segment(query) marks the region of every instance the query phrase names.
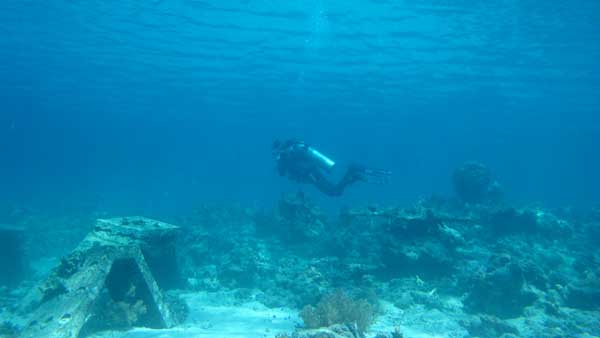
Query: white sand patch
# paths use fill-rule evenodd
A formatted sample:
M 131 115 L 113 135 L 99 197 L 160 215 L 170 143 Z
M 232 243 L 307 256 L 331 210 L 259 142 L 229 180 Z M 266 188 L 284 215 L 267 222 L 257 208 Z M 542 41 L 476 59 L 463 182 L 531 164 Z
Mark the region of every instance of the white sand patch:
M 143 328 L 134 329 L 127 332 L 107 332 L 93 336 L 99 338 L 213 338 L 269 338 L 274 337 L 279 333 L 288 333 L 293 331 L 296 325 L 300 322 L 296 311 L 284 308 L 268 308 L 258 302 L 254 301 L 236 304 L 231 294 L 225 293 L 206 293 L 202 292 L 185 294 L 181 296 L 188 304 L 190 311 L 189 316 L 184 324 L 171 329 L 156 330 Z
M 183 294 L 182 298 L 187 302 L 190 310 L 189 316 L 184 324 L 172 329 L 156 330 L 140 328 L 125 332 L 114 332 L 98 334 L 93 338 L 272 338 L 281 333 L 290 333 L 302 323 L 296 310 L 285 308 L 269 308 L 256 301 L 238 303 L 232 293 L 213 293 L 199 292 Z M 389 302 L 382 301 L 381 305 L 382 313 L 368 331 L 366 337 L 374 337 L 378 333 L 391 333 L 398 327 L 405 337 L 416 338 L 462 338 L 468 336 L 466 330 L 459 325 L 456 318 L 437 310 L 428 310 L 424 306 L 416 305 L 406 309 L 400 309 Z
M 378 332 L 385 333 L 393 332 L 397 327 L 405 337 L 416 338 L 459 338 L 468 337 L 468 332 L 460 326 L 455 318 L 437 310 L 427 310 L 425 307 L 417 305 L 404 310 L 400 309 L 390 302 L 382 301 L 381 304 L 382 313 L 376 320 L 367 333 L 367 337 L 374 337 Z

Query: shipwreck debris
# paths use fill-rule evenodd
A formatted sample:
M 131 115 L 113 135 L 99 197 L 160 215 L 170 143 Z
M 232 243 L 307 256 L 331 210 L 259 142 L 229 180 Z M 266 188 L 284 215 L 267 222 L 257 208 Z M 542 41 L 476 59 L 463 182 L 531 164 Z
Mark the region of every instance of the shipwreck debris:
M 62 259 L 61 264 L 52 271 L 49 277 L 32 289 L 21 303 L 16 315 L 23 318 L 19 336 L 25 338 L 36 337 L 71 338 L 84 337 L 97 331 L 126 329 L 136 326 L 155 328 L 168 328 L 176 325 L 178 316 L 173 312 L 171 305 L 163 293 L 153 273 L 162 273 L 167 269 L 174 272 L 177 266 L 157 267 L 170 261 L 170 256 L 160 262 L 158 256 L 172 254 L 174 263 L 174 241 L 177 235 L 178 227 L 165 223 L 141 217 L 129 217 L 127 218 L 101 219 L 97 220 L 95 227 L 71 254 Z

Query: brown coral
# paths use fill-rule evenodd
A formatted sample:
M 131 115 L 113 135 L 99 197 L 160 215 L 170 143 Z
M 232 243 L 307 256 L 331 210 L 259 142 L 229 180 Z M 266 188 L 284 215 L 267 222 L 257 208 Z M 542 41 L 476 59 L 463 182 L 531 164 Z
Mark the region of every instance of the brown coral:
M 344 292 L 339 290 L 322 298 L 316 306 L 306 305 L 300 313 L 301 317 L 308 328 L 328 327 L 334 324 L 355 324 L 361 336 L 375 319 L 375 307 L 364 299 L 353 299 Z

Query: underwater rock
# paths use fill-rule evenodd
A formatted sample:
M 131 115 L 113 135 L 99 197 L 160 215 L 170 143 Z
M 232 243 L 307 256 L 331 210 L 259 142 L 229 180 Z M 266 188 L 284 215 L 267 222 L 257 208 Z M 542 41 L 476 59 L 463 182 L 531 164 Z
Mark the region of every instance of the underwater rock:
M 558 285 L 566 285 L 570 283 L 577 277 L 578 273 L 576 269 L 578 263 L 583 265 L 588 263 L 584 261 L 574 260 L 571 256 L 571 250 L 567 247 L 563 241 L 550 240 L 538 235 L 534 237 L 536 241 L 531 240 L 532 236 L 511 236 L 498 239 L 491 248 L 496 253 L 500 253 L 510 256 L 512 261 L 519 265 L 523 278 L 527 284 L 546 292 Z M 585 270 L 587 267 L 580 267 Z
M 302 193 L 288 194 L 283 195 L 279 202 L 278 209 L 280 217 L 279 232 L 282 238 L 289 242 L 301 242 L 313 240 L 318 240 L 324 231 L 326 222 L 325 214 L 308 198 Z
M 591 283 L 580 285 L 571 285 L 567 288 L 566 293 L 565 305 L 569 307 L 585 310 L 596 310 L 600 309 L 600 282 L 594 282 L 596 283 L 589 282 Z
M 537 216 L 533 211 L 527 210 L 522 211 L 512 207 L 508 207 L 492 211 L 484 220 L 488 224 L 493 235 L 508 235 L 518 233 L 518 234 L 527 233 L 535 233 L 537 230 Z
M 23 243 L 24 229 L 15 227 L 0 225 L 0 286 L 4 286 L 13 287 L 19 284 L 24 278 L 26 267 L 24 260 Z
M 527 289 L 522 268 L 518 263 L 514 261 L 510 255 L 504 254 L 496 254 L 491 257 L 488 263 L 487 269 L 471 281 L 472 287 L 465 301 L 465 305 L 467 310 L 472 313 L 480 313 L 490 314 L 502 318 L 512 318 L 521 315 L 525 307 L 532 304 L 536 299 L 535 294 Z
M 525 208 L 519 209 L 512 207 L 492 207 L 492 208 L 479 209 L 481 221 L 486 225 L 489 230 L 489 235 L 494 237 L 512 235 L 536 235 L 546 239 L 564 239 L 573 236 L 574 231 L 572 224 L 562 219 L 551 213 L 538 208 Z
M 373 338 L 404 338 L 404 336 L 400 329 L 396 327 L 393 332 L 385 333 L 379 333 Z
M 459 230 L 462 228 L 469 228 L 478 221 L 471 215 L 458 215 L 433 208 L 427 207 L 424 203 L 420 203 L 410 208 L 402 209 L 398 208 L 390 209 L 384 209 L 377 214 L 370 216 L 374 219 L 383 217 L 384 228 L 385 236 L 392 235 L 404 240 L 424 238 L 440 238 L 457 245 L 464 242 L 463 234 Z
M 355 273 L 353 279 L 362 278 L 366 274 L 370 274 L 374 273 L 376 269 L 380 269 L 384 266 L 381 260 L 383 247 L 381 237 L 388 223 L 389 217 L 387 214 L 383 214 L 383 210 L 372 208 L 367 208 L 345 209 L 340 213 L 340 217 L 335 227 L 331 227 L 328 232 L 329 239 L 326 245 L 328 255 L 339 257 L 355 267 L 353 269 Z M 360 266 L 359 270 L 355 268 Z
M 17 332 L 17 328 L 12 324 L 10 322 L 4 321 L 6 322 L 0 322 L 0 337 L 5 338 L 9 338 L 16 337 Z
M 445 312 L 460 312 L 462 308 L 462 303 L 456 298 L 440 294 L 440 289 L 444 289 L 444 285 L 449 283 L 430 281 L 424 281 L 418 276 L 410 278 L 395 279 L 386 284 L 382 291 L 386 299 L 399 309 L 408 309 L 415 306 L 422 306 L 428 310 L 436 309 Z
M 499 184 L 493 180 L 490 169 L 481 163 L 472 161 L 474 162 L 468 162 L 455 170 L 452 177 L 453 184 L 455 192 L 462 201 L 468 203 L 476 204 L 492 202 L 497 202 L 501 199 L 502 193 Z
M 280 259 L 277 263 L 277 268 L 275 273 L 262 279 L 260 283 L 260 288 L 267 291 L 263 296 L 262 300 L 266 305 L 275 306 L 288 306 L 301 307 L 307 304 L 315 303 L 326 293 L 330 290 L 332 283 L 339 280 L 343 280 L 343 267 L 339 260 L 332 258 L 305 260 L 299 257 L 293 256 Z
M 413 238 L 417 237 L 430 236 L 436 233 L 441 220 L 436 218 L 432 209 L 420 209 L 416 210 L 412 209 L 407 211 L 402 210 L 394 217 L 390 223 L 389 228 L 393 234 L 401 236 L 404 238 Z
M 423 306 L 417 305 L 406 309 L 402 309 L 400 314 L 392 323 L 401 327 L 403 333 L 407 338 L 414 337 L 422 337 L 457 338 L 461 338 L 470 337 L 467 331 L 461 323 L 465 317 L 461 314 L 433 309 L 428 309 Z
M 339 256 L 378 268 L 372 274 L 385 278 L 392 278 L 411 275 L 434 276 L 438 277 L 448 275 L 453 269 L 456 250 L 467 242 L 462 232 L 464 228 L 470 228 L 475 221 L 468 216 L 457 216 L 419 205 L 407 209 L 395 208 L 360 208 L 345 210 L 340 217 L 340 229 L 332 235 L 336 241 L 329 246 L 336 249 Z
M 463 322 L 469 332 L 470 336 L 479 337 L 500 337 L 506 335 L 511 335 L 519 336 L 519 332 L 517 328 L 509 323 L 493 316 L 487 315 L 480 315 L 474 317 L 470 320 Z
M 216 291 L 226 288 L 246 288 L 250 289 L 259 288 L 270 289 L 273 284 L 265 285 L 274 280 L 280 269 L 278 261 L 282 260 L 285 256 L 279 240 L 271 238 L 266 239 L 257 237 L 256 229 L 251 218 L 239 218 L 235 212 L 229 213 L 223 210 L 218 209 L 220 228 L 207 231 L 206 227 L 199 225 L 189 225 L 184 228 L 181 244 L 180 257 L 181 264 L 189 286 L 196 290 L 207 290 Z M 274 290 L 269 294 L 274 294 L 278 290 Z
M 322 328 L 305 330 L 301 330 L 292 334 L 291 338 L 364 338 L 364 334 L 359 333 L 356 325 L 350 324 L 336 324 L 331 326 Z
M 453 259 L 453 255 L 449 249 L 439 241 L 432 239 L 420 241 L 415 243 L 395 242 L 389 242 L 386 253 L 382 259 L 387 269 L 392 270 L 387 273 L 387 277 L 408 276 L 420 275 L 429 278 L 439 278 L 450 275 L 454 268 Z
M 253 288 L 260 282 L 261 278 L 267 278 L 273 274 L 275 268 L 271 265 L 271 256 L 264 244 L 259 241 L 254 242 L 246 240 L 243 240 L 231 250 L 222 256 L 220 265 L 218 263 L 218 275 L 219 279 L 225 286 L 232 287 Z
M 539 210 L 529 211 L 534 213 L 536 217 L 537 232 L 547 238 L 554 239 L 565 239 L 571 237 L 573 234 L 573 230 L 572 225 L 568 222 L 549 212 L 537 209 Z
M 532 306 L 527 308 L 523 316 L 505 321 L 517 328 L 519 332 L 518 337 L 544 338 L 567 337 L 585 337 L 590 338 L 597 337 L 600 333 L 600 317 L 596 311 L 583 311 L 564 307 L 560 308 L 559 313 L 551 314 L 544 307 Z
M 94 332 L 111 329 L 125 329 L 135 326 L 144 326 L 154 328 L 172 327 L 177 323 L 176 317 L 156 281 L 142 251 L 160 250 L 160 246 L 173 237 L 178 228 L 172 225 L 140 217 L 97 220 L 94 231 L 88 235 L 72 253 L 64 258 L 59 266 L 55 268 L 47 279 L 41 282 L 28 293 L 20 303 L 15 315 L 22 319 L 23 323 L 19 337 L 53 337 L 58 338 L 83 337 Z

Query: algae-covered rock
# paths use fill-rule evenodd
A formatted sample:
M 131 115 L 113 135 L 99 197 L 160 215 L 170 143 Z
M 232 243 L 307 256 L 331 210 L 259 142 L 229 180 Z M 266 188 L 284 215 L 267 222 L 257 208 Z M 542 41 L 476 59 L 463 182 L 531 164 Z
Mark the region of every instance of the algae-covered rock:
M 348 324 L 336 324 L 328 327 L 316 328 L 318 329 L 301 330 L 293 334 L 291 338 L 362 338 L 365 336 L 359 332 L 356 325 Z
M 465 202 L 474 204 L 490 202 L 496 202 L 501 199 L 502 193 L 499 184 L 493 180 L 490 169 L 484 165 L 478 162 L 473 161 L 466 163 L 454 171 L 452 178 L 455 192 L 460 199 Z
M 468 229 L 475 221 L 468 216 L 450 214 L 446 212 L 426 207 L 422 202 L 410 208 L 358 208 L 346 210 L 340 217 L 340 229 L 333 237 L 337 239 L 330 247 L 336 248 L 340 255 L 376 268 L 370 273 L 385 279 L 414 275 L 442 277 L 449 275 L 455 266 L 452 262 L 455 258 L 457 249 L 467 243 L 463 233 L 464 229 Z
M 519 332 L 517 328 L 509 323 L 491 315 L 481 315 L 473 317 L 471 320 L 464 322 L 471 336 L 476 337 L 504 337 L 519 336 Z
M 382 259 L 385 265 L 393 274 L 386 275 L 392 277 L 411 276 L 418 275 L 430 278 L 439 278 L 450 275 L 455 267 L 453 263 L 453 255 L 450 249 L 441 242 L 433 239 L 429 239 L 414 243 L 399 241 L 389 243 L 385 256 Z
M 581 283 L 577 285 L 570 285 L 566 291 L 565 305 L 569 307 L 585 310 L 596 310 L 600 309 L 600 282 L 590 282 L 586 284 Z
M 493 236 L 513 234 L 535 233 L 537 229 L 537 217 L 536 213 L 530 210 L 519 210 L 513 207 L 507 207 L 491 211 L 488 216 L 484 221 L 489 225 L 491 232 Z
M 521 315 L 525 307 L 532 304 L 536 299 L 535 294 L 527 289 L 522 268 L 518 263 L 514 261 L 510 255 L 504 254 L 499 254 L 491 257 L 488 263 L 487 269 L 477 276 L 471 281 L 472 287 L 465 301 L 466 308 L 473 313 L 484 313 L 493 315 L 502 318 L 511 318 Z
M 279 202 L 278 209 L 280 217 L 280 234 L 285 241 L 296 242 L 301 242 L 320 239 L 325 230 L 326 218 L 324 213 L 307 196 L 302 193 L 288 194 L 283 195 Z

